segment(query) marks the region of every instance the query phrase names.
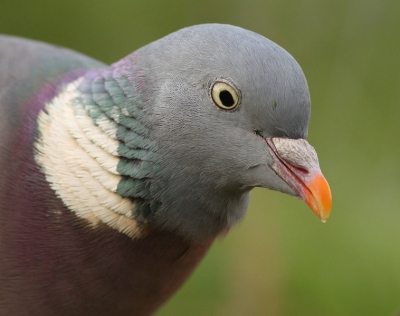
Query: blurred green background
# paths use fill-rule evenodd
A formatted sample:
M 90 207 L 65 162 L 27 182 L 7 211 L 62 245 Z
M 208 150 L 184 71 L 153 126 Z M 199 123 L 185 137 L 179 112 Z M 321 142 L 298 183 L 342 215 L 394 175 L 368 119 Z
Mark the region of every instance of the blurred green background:
M 210 22 L 229 23 L 255 31 L 271 39 L 289 51 L 301 65 L 308 79 L 312 98 L 312 117 L 308 139 L 317 150 L 323 172 L 330 183 L 333 194 L 333 208 L 330 220 L 323 225 L 303 202 L 282 194 L 265 190 L 254 190 L 247 218 L 225 238 L 217 242 L 190 280 L 156 315 L 273 315 L 391 315 L 400 308 L 400 85 L 400 0 L 259 0 L 202 1 L 186 0 L 155 1 L 37 0 L 0 0 L 0 32 L 32 38 L 69 47 L 106 62 L 116 61 L 143 45 L 185 26 Z

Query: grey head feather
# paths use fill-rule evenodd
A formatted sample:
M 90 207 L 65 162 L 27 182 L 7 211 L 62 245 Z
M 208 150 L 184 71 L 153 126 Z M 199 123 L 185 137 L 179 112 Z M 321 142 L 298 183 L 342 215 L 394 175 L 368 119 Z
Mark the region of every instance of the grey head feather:
M 255 187 L 263 187 L 295 195 L 293 191 L 271 168 L 272 158 L 262 137 L 306 138 L 310 115 L 310 99 L 306 79 L 300 67 L 290 54 L 273 42 L 258 34 L 231 25 L 207 24 L 183 29 L 144 47 L 127 57 L 136 73 L 140 74 L 139 86 L 145 103 L 143 110 L 148 117 L 151 128 L 150 136 L 158 157 L 157 170 L 151 183 L 150 191 L 154 202 L 145 220 L 165 229 L 173 230 L 190 239 L 202 239 L 215 235 L 238 222 L 245 214 L 248 204 L 250 190 Z M 217 81 L 227 82 L 237 90 L 240 99 L 238 107 L 231 111 L 222 109 L 215 105 L 210 95 L 211 87 Z

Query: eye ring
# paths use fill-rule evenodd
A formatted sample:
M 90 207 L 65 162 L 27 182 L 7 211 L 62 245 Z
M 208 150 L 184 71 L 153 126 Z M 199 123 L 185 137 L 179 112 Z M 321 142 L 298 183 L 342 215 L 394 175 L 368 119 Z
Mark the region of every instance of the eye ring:
M 238 106 L 239 102 L 239 95 L 236 89 L 231 85 L 225 82 L 221 81 L 216 81 L 211 88 L 211 96 L 213 101 L 216 105 L 222 109 L 227 110 L 234 110 Z

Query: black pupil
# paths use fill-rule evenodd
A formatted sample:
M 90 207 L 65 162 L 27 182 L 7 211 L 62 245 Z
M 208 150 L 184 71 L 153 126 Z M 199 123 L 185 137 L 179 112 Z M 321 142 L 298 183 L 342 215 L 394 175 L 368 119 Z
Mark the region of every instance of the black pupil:
M 229 107 L 233 106 L 235 103 L 234 99 L 230 92 L 226 90 L 224 90 L 219 93 L 219 97 L 221 101 L 224 106 Z

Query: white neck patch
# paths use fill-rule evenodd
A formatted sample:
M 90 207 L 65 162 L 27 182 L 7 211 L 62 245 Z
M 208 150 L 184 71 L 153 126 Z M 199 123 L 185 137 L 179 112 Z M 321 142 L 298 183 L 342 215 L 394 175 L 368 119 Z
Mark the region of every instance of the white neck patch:
M 62 200 L 66 206 L 78 216 L 85 219 L 95 227 L 101 222 L 131 237 L 138 237 L 140 233 L 137 223 L 132 215 L 135 205 L 130 199 L 122 197 L 116 192 L 118 184 L 123 177 L 116 172 L 119 157 L 117 151 L 119 143 L 116 137 L 115 127 L 106 116 L 98 118 L 97 123 L 103 127 L 98 127 L 88 115 L 83 107 L 79 107 L 75 100 L 79 95 L 76 88 L 84 78 L 80 78 L 67 85 L 63 91 L 46 105 L 47 114 L 42 110 L 38 117 L 38 125 L 40 136 L 36 144 L 36 150 L 35 158 L 44 173 L 51 187 Z

